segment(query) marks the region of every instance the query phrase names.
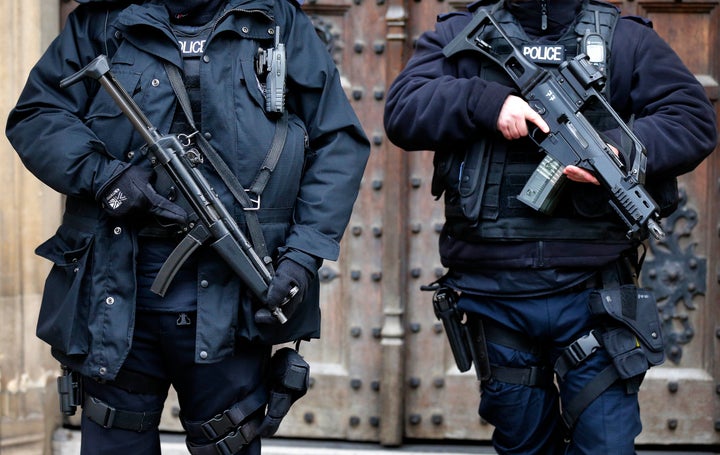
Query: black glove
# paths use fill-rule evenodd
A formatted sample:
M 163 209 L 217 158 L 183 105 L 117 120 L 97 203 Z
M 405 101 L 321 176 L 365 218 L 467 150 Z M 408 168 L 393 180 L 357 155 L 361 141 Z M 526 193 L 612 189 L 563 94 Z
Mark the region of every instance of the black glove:
M 175 223 L 183 224 L 187 222 L 187 212 L 181 207 L 158 194 L 149 182 L 153 171 L 136 165 L 126 165 L 107 181 L 99 190 L 96 197 L 102 204 L 104 209 L 112 216 L 117 217 L 124 216 L 130 213 L 134 214 L 148 212 Z
M 297 308 L 304 300 L 307 289 L 309 285 L 314 278 L 314 273 L 291 259 L 285 258 L 278 264 L 275 275 L 270 283 L 266 299 L 266 307 L 257 311 L 255 315 L 255 322 L 261 324 L 271 324 L 278 323 L 278 320 L 272 315 L 268 309 L 280 307 L 286 318 L 290 318 Z

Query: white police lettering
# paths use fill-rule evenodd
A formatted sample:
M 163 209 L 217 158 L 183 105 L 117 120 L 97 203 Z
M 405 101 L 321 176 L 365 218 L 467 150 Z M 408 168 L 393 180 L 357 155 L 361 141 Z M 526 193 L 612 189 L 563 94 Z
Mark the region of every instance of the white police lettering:
M 547 45 L 540 44 L 536 45 L 524 45 L 522 51 L 524 56 L 537 63 L 553 63 L 557 64 L 562 63 L 565 59 L 565 48 L 561 45 Z
M 178 41 L 181 51 L 184 56 L 200 56 L 203 54 L 204 48 L 206 41 L 205 39 L 189 38 L 179 38 Z

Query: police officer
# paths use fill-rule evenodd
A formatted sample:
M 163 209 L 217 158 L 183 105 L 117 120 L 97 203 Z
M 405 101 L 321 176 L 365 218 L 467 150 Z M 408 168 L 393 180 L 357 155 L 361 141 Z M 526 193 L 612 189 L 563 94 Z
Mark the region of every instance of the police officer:
M 37 332 L 72 375 L 62 378 L 68 409 L 82 403 L 82 454 L 159 454 L 158 422 L 170 384 L 176 389 L 190 453 L 260 453 L 260 435 L 271 434 L 293 400 L 302 395 L 307 384 L 307 366 L 295 351 L 270 358 L 272 344 L 319 337 L 320 317 L 317 271 L 324 259 L 335 260 L 369 153 L 369 143 L 341 87 L 338 70 L 310 21 L 296 3 L 286 0 L 78 0 L 80 5 L 30 73 L 27 83 L 8 119 L 6 133 L 28 170 L 65 197 L 65 213 L 57 233 L 36 251 L 54 263 L 44 291 Z M 199 168 L 262 257 L 268 257 L 268 271 L 274 273 L 265 300 L 254 297 L 214 250 L 204 244 L 185 261 L 162 297 L 150 289 L 159 270 L 183 236 L 191 211 L 165 174 L 151 168 L 142 138 L 104 89 L 91 78 L 62 89 L 59 84 L 102 54 L 106 55 L 113 75 L 160 133 L 173 133 L 200 150 L 214 150 L 231 174 L 230 178 L 205 157 Z M 268 93 L 267 50 L 279 51 L 284 44 L 287 76 L 274 104 L 267 102 Z M 227 181 L 235 181 L 251 191 L 252 207 L 246 207 L 228 188 Z M 288 321 L 282 325 L 266 308 L 281 306 Z
M 609 196 L 592 173 L 575 165 L 563 168 L 565 184 L 557 197 L 555 210 L 548 216 L 522 203 L 516 198 L 544 155 L 527 135 L 533 130 L 548 133 L 547 122 L 523 99 L 507 72 L 478 52 L 466 52 L 446 57 L 443 51 L 481 9 L 490 13 L 517 49 L 540 66 L 556 73 L 561 63 L 585 52 L 598 70 L 606 72 L 603 94 L 647 149 L 647 187 L 665 215 L 673 210 L 677 195 L 674 177 L 692 170 L 716 147 L 716 115 L 699 82 L 645 19 L 620 16 L 614 6 L 592 0 L 506 0 L 497 4 L 475 3 L 466 11 L 441 15 L 434 30 L 425 32 L 418 40 L 413 56 L 389 89 L 384 120 L 389 139 L 404 150 L 434 150 L 433 194 L 444 195 L 446 221 L 439 241 L 440 258 L 449 271 L 440 283 L 457 293 L 459 309 L 467 314 L 481 380 L 480 415 L 494 427 L 493 444 L 499 454 L 633 454 L 635 438 L 641 431 L 637 391 L 646 369 L 662 361 L 662 346 L 656 331 L 638 330 L 638 319 L 614 317 L 601 303 L 623 294 L 622 302 L 648 327 L 659 327 L 653 297 L 636 287 L 641 239 L 627 237 L 627 227 L 607 203 Z M 489 32 L 484 41 L 501 56 L 510 52 L 510 45 L 503 46 L 496 32 Z M 599 33 L 599 48 L 587 48 L 587 33 Z M 619 154 L 625 150 L 607 132 L 608 141 Z M 478 182 L 461 191 L 459 185 Z

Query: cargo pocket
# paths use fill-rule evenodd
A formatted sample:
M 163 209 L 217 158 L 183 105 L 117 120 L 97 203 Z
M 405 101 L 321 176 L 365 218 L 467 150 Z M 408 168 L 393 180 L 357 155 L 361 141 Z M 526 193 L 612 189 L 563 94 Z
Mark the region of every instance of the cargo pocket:
M 54 262 L 46 281 L 36 331 L 38 337 L 53 347 L 68 355 L 80 355 L 88 353 L 89 335 L 88 324 L 90 275 L 91 271 L 91 255 L 93 240 L 93 234 L 75 230 L 63 225 L 58 230 L 55 235 L 36 249 L 36 254 Z

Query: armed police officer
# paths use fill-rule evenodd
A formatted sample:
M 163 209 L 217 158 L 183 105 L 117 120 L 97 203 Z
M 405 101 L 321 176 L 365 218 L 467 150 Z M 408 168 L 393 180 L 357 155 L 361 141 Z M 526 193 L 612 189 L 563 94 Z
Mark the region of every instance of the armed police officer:
M 318 269 L 324 259 L 335 260 L 369 153 L 369 143 L 344 93 L 336 67 L 311 22 L 296 3 L 286 0 L 78 0 L 79 6 L 31 72 L 19 100 L 8 119 L 6 133 L 28 170 L 67 198 L 62 223 L 56 234 L 36 251 L 54 264 L 47 280 L 36 334 L 52 346 L 52 352 L 69 373 L 59 379 L 63 411 L 69 414 L 82 405 L 82 454 L 159 454 L 158 422 L 170 385 L 176 389 L 189 452 L 260 454 L 260 436 L 273 434 L 290 404 L 307 390 L 308 366 L 295 350 L 284 348 L 271 357 L 273 344 L 318 338 L 320 325 Z M 196 198 L 167 166 L 179 163 L 213 190 Z M 167 134 L 173 140 L 148 144 L 124 108 L 134 103 L 147 119 L 148 135 Z M 268 278 L 254 294 L 233 263 L 261 265 L 249 273 Z M 110 94 L 114 83 L 131 98 L 124 104 Z M 221 228 L 240 234 L 232 242 Z M 86 72 L 100 77 L 77 78 Z M 227 251 L 224 245 L 243 248 Z
M 653 30 L 648 20 L 621 16 L 615 6 L 592 0 L 507 1 L 470 4 L 469 11 L 441 15 L 434 29 L 419 37 L 414 54 L 389 90 L 384 119 L 388 138 L 402 149 L 434 151 L 433 195 L 444 198 L 446 221 L 439 240 L 440 259 L 449 272 L 435 284 L 436 311 L 446 325 L 458 366 L 464 371 L 472 360 L 481 383 L 480 415 L 495 427 L 492 444 L 500 454 L 632 454 L 641 427 L 637 391 L 647 369 L 664 361 L 655 298 L 636 283 L 646 237 L 663 235 L 658 221 L 677 206 L 676 177 L 695 168 L 716 147 L 716 115 L 702 87 L 669 46 Z M 633 218 L 633 210 L 624 211 L 622 187 L 609 188 L 595 157 L 614 164 L 601 169 L 619 174 L 647 199 L 648 217 Z M 570 85 L 581 102 L 586 90 L 595 89 L 611 108 L 595 103 L 581 114 L 571 111 L 552 118 L 547 115 Z M 550 74 L 557 89 L 534 96 L 532 82 L 547 82 Z M 578 161 L 559 166 L 571 151 L 580 152 Z M 468 322 L 453 324 L 448 315 L 465 313 Z M 597 134 L 583 136 L 584 119 Z M 543 200 L 526 202 L 525 196 L 543 194 Z M 602 153 L 582 158 L 593 145 Z M 645 149 L 632 147 L 634 137 Z M 578 83 L 576 73 L 587 75 Z

